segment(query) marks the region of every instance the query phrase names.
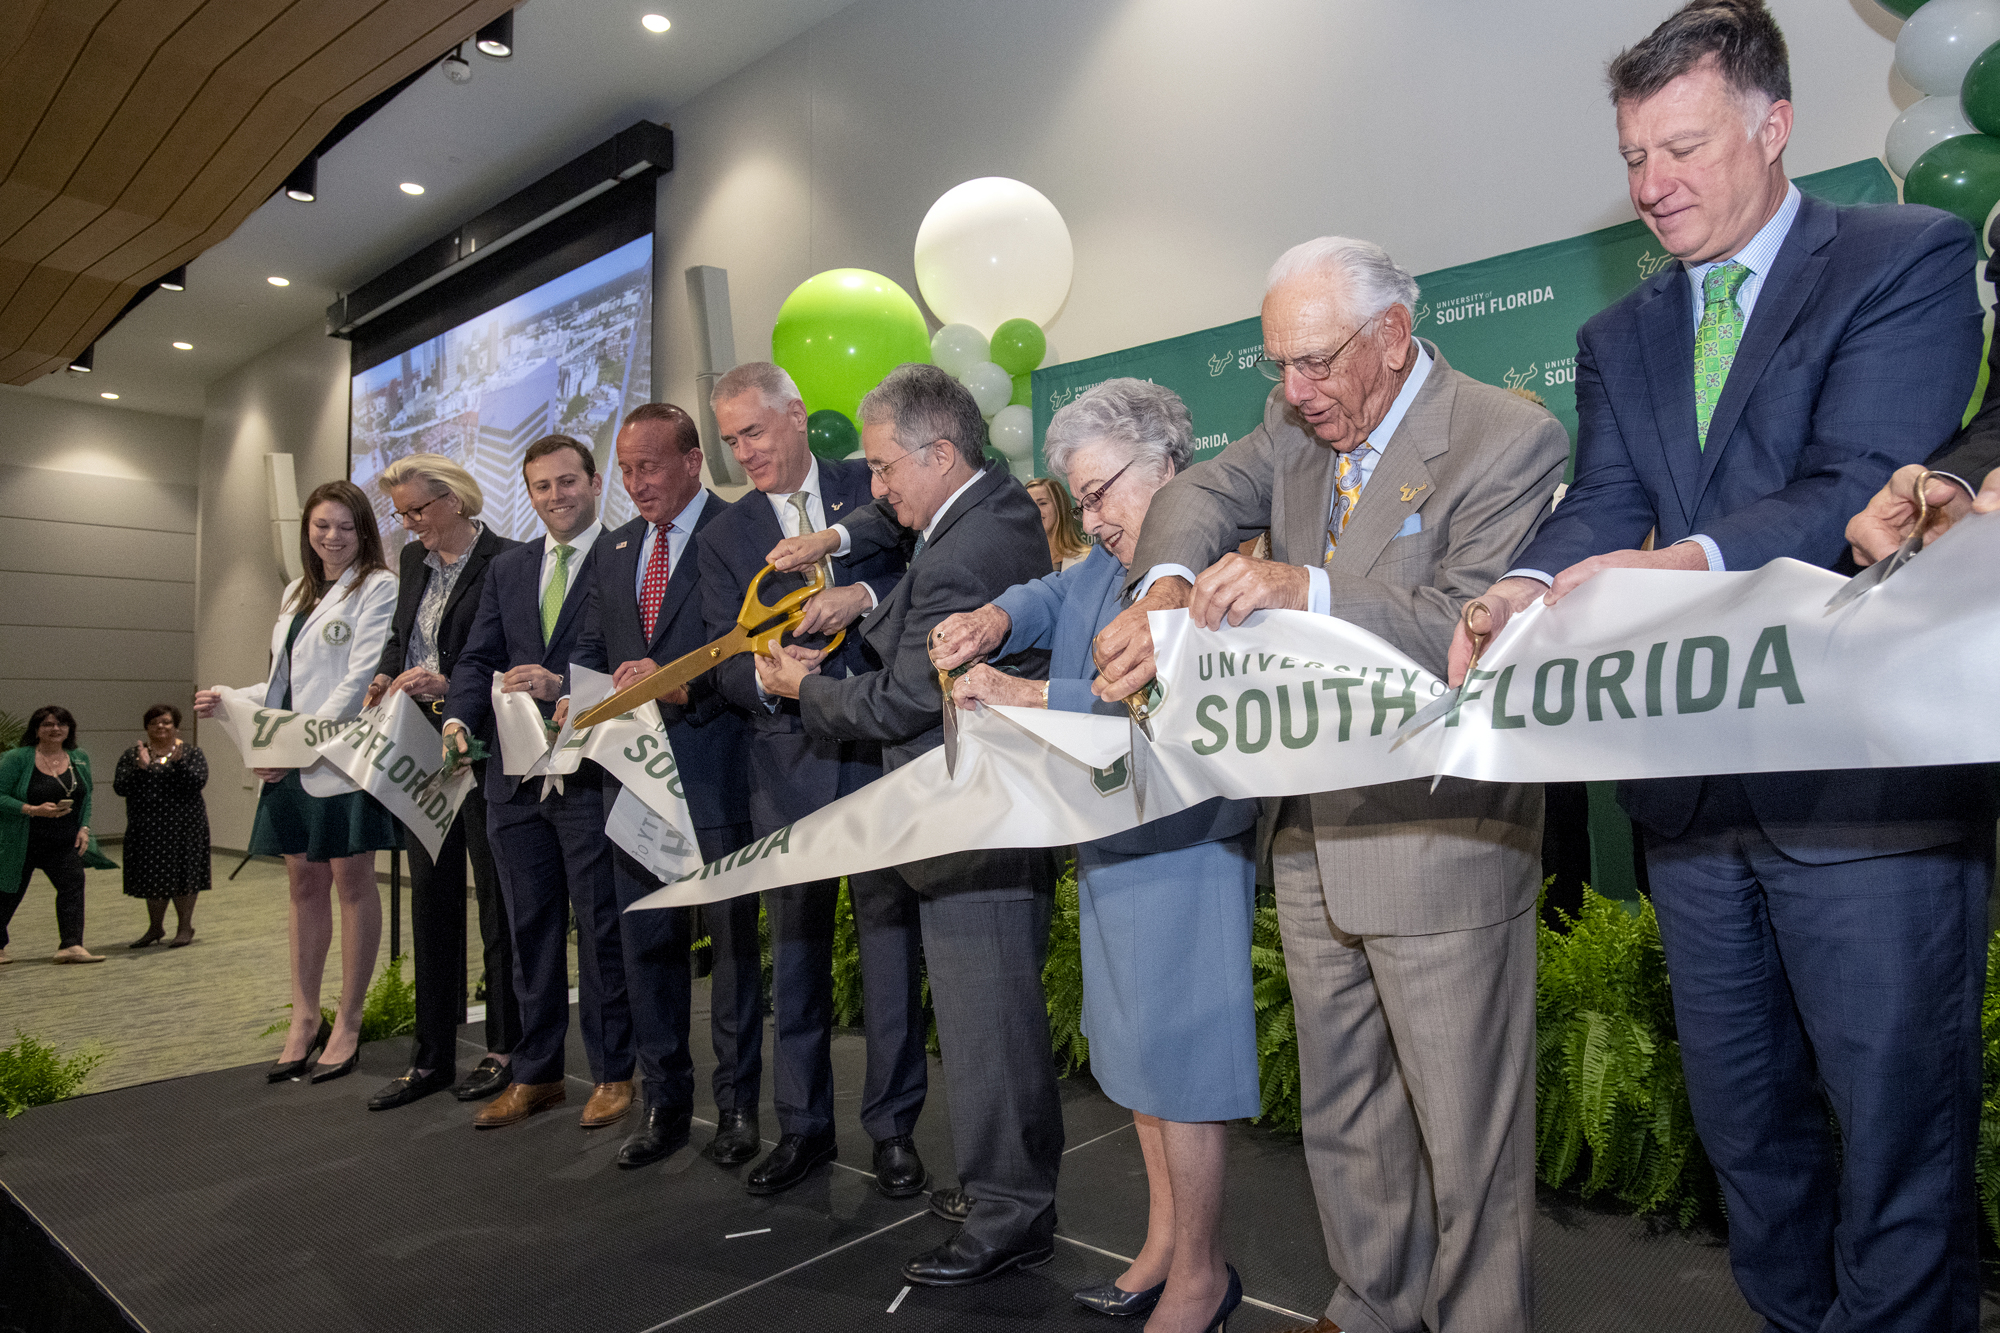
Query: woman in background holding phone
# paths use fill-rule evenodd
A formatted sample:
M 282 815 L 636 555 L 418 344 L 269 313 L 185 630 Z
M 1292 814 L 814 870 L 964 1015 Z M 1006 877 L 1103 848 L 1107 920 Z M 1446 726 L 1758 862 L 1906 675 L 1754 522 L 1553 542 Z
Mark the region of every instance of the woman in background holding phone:
M 0 963 L 6 963 L 7 926 L 21 902 L 34 869 L 41 869 L 55 887 L 60 946 L 52 960 L 59 964 L 102 962 L 103 956 L 90 954 L 82 944 L 85 921 L 85 870 L 83 856 L 89 842 L 92 783 L 89 756 L 77 747 L 75 719 L 67 709 L 51 704 L 35 710 L 24 729 L 20 744 L 0 757 Z

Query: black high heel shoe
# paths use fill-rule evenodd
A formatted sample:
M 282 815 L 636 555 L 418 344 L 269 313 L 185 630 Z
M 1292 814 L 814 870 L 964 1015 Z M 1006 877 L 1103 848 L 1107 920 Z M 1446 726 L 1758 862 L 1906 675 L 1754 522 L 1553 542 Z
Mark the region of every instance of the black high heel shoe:
M 1165 1282 L 1141 1291 L 1133 1292 L 1117 1287 L 1113 1281 L 1073 1292 L 1073 1299 L 1088 1309 L 1102 1314 L 1119 1317 L 1133 1317 L 1148 1314 L 1157 1304 L 1164 1290 Z
M 332 1025 L 323 1018 L 321 1023 L 305 1054 L 296 1061 L 277 1061 L 267 1068 L 266 1077 L 268 1084 L 296 1078 L 305 1074 L 311 1066 L 317 1053 L 325 1048 L 332 1035 Z
M 323 1064 L 315 1065 L 309 1077 L 309 1082 L 317 1084 L 340 1078 L 352 1072 L 358 1064 L 359 1054 L 358 1042 L 355 1052 L 338 1065 L 329 1066 Z
M 1205 1333 L 1226 1333 L 1228 1318 L 1243 1301 L 1243 1293 L 1240 1278 L 1233 1266 L 1226 1265 L 1229 1280 L 1225 1295 L 1215 1315 L 1206 1328 Z

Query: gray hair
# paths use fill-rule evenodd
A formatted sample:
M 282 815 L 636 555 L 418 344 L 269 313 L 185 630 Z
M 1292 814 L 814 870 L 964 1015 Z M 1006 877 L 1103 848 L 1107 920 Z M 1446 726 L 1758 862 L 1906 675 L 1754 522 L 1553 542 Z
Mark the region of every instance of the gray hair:
M 1784 36 L 1762 0 L 1691 0 L 1642 40 L 1613 59 L 1606 70 L 1613 105 L 1646 100 L 1711 56 L 1729 88 L 1743 101 L 1753 134 L 1774 101 L 1791 99 L 1788 53 Z
M 1349 307 L 1347 313 L 1364 321 L 1373 318 L 1395 304 L 1402 304 L 1413 316 L 1420 289 L 1414 278 L 1394 261 L 1387 251 L 1371 241 L 1329 235 L 1296 245 L 1280 256 L 1267 273 L 1266 294 L 1285 283 L 1309 275 L 1331 276 L 1343 282 Z
M 802 396 L 791 376 L 782 368 L 773 363 L 752 361 L 740 364 L 722 375 L 715 384 L 710 395 L 711 407 L 750 391 L 758 392 L 765 408 L 781 410 L 793 402 L 802 402 Z
M 419 452 L 391 461 L 377 475 L 375 480 L 385 496 L 395 487 L 420 481 L 429 487 L 433 496 L 440 497 L 448 493 L 457 497 L 463 516 L 468 519 L 476 517 L 483 509 L 483 494 L 479 484 L 468 471 L 452 459 L 435 453 Z
M 863 425 L 892 424 L 897 443 L 908 454 L 940 440 L 949 441 L 974 471 L 983 467 L 988 435 L 987 424 L 969 390 L 941 368 L 923 363 L 901 364 L 860 400 L 859 411 Z
M 1045 437 L 1045 454 L 1049 470 L 1067 476 L 1077 450 L 1098 443 L 1118 443 L 1126 448 L 1131 459 L 1150 468 L 1155 477 L 1165 477 L 1170 464 L 1175 474 L 1188 468 L 1193 456 L 1192 415 L 1177 394 L 1159 384 L 1134 378 L 1114 378 L 1093 387 L 1054 414 Z

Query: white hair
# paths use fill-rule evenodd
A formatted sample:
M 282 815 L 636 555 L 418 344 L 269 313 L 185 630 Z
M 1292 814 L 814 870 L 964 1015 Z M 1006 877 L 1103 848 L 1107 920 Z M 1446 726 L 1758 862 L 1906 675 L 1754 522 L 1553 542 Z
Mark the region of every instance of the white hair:
M 1078 448 L 1111 441 L 1124 446 L 1131 460 L 1143 463 L 1155 477 L 1186 470 L 1192 460 L 1193 444 L 1191 414 L 1181 399 L 1169 389 L 1149 381 L 1132 378 L 1114 378 L 1092 388 L 1055 413 L 1045 435 L 1045 457 L 1051 472 L 1067 476 Z
M 720 376 L 711 392 L 710 401 L 712 406 L 747 392 L 757 391 L 765 408 L 780 410 L 787 408 L 791 402 L 802 402 L 802 396 L 793 379 L 782 367 L 770 362 L 745 362 Z
M 1394 262 L 1386 250 L 1370 241 L 1330 235 L 1298 244 L 1281 255 L 1267 273 L 1265 295 L 1283 284 L 1311 274 L 1339 278 L 1345 289 L 1349 314 L 1363 321 L 1374 317 L 1397 303 L 1414 313 L 1420 290 L 1414 278 Z

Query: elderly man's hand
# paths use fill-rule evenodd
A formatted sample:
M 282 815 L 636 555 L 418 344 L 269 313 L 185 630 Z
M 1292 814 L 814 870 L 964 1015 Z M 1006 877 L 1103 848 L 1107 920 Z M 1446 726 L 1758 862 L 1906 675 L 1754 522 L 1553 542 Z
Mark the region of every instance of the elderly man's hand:
M 1034 708 L 1046 708 L 1046 682 L 1023 679 L 1002 672 L 985 663 L 974 666 L 953 682 L 952 699 L 961 710 L 971 710 L 983 703 Z
M 427 701 L 444 697 L 448 691 L 449 680 L 438 673 L 415 666 L 404 671 L 384 690 L 384 695 L 400 692 L 408 694 L 413 699 Z
M 790 572 L 805 569 L 838 552 L 841 539 L 839 532 L 829 528 L 814 533 L 782 539 L 767 555 L 766 562 L 779 572 Z
M 830 634 L 844 629 L 865 615 L 874 603 L 867 587 L 857 584 L 829 588 L 816 595 L 806 603 L 798 634 Z
M 1706 553 L 1698 543 L 1687 541 L 1652 551 L 1638 550 L 1613 551 L 1586 559 L 1559 572 L 1546 600 L 1553 604 L 1602 571 L 1622 568 L 1657 569 L 1706 572 L 1709 568 Z
M 1485 612 L 1474 611 L 1470 617 L 1471 633 L 1483 636 L 1483 642 L 1491 642 L 1513 615 L 1527 608 L 1535 600 L 1550 593 L 1548 586 L 1533 578 L 1513 577 L 1500 580 L 1474 600 L 1488 608 Z M 1448 683 L 1454 687 L 1462 683 L 1473 653 L 1473 639 L 1468 635 L 1467 618 L 1462 617 L 1454 630 L 1449 652 Z
M 773 658 L 755 654 L 752 658 L 762 690 L 768 696 L 798 699 L 802 680 L 808 675 L 818 673 L 825 653 L 795 645 L 780 645 Z
M 1898 469 L 1888 482 L 1848 524 L 1846 532 L 1856 563 L 1865 567 L 1891 555 L 1910 534 L 1916 521 L 1915 482 L 1926 469 L 1920 464 L 1911 464 Z M 1923 540 L 1926 546 L 1944 531 L 1974 512 L 1989 512 L 2000 505 L 2000 469 L 1988 477 L 1979 499 L 1989 506 L 1981 511 L 1974 498 L 1953 481 L 1935 477 L 1925 489 L 1925 500 L 1930 507 Z
M 1220 628 L 1225 619 L 1233 626 L 1240 626 L 1251 613 L 1263 609 L 1307 609 L 1310 580 L 1304 567 L 1248 557 L 1232 550 L 1198 576 L 1187 611 L 1195 622 L 1210 630 Z
M 562 695 L 562 676 L 538 664 L 522 664 L 510 668 L 502 678 L 502 693 L 526 692 L 539 701 L 554 702 Z
M 929 651 L 932 664 L 941 669 L 953 668 L 977 656 L 990 655 L 1005 642 L 1011 629 L 1011 620 L 1007 613 L 990 603 L 969 612 L 953 614 L 940 622 L 930 632 Z
M 1106 625 L 1093 640 L 1093 656 L 1100 674 L 1091 687 L 1098 698 L 1113 701 L 1122 700 L 1150 683 L 1157 674 L 1154 647 L 1147 616 L 1151 611 L 1185 609 L 1193 595 L 1193 587 L 1184 579 L 1169 574 L 1156 580 L 1144 596 Z
M 619 664 L 613 671 L 613 690 L 621 690 L 641 679 L 658 671 L 660 666 L 650 659 L 642 658 L 627 661 Z

